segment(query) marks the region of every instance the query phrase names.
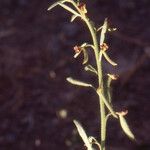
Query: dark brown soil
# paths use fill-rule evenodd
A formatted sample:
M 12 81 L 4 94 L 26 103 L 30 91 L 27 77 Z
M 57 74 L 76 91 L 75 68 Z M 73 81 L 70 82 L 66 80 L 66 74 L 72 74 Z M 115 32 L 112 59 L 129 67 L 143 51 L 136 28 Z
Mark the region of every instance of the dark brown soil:
M 69 22 L 70 16 L 62 9 L 58 8 L 48 13 L 47 9 L 54 1 L 42 0 L 1 0 L 0 3 L 0 150 L 67 150 L 80 150 L 85 149 L 82 142 L 75 129 L 72 120 L 76 119 L 80 121 L 89 135 L 91 135 L 99 139 L 99 107 L 97 98 L 92 90 L 88 89 L 77 88 L 68 84 L 65 79 L 68 75 L 76 78 L 86 80 L 95 83 L 94 77 L 83 72 L 80 59 L 74 60 L 72 47 L 85 41 L 88 41 L 90 36 L 86 32 L 85 27 L 80 21 L 73 23 Z M 118 31 L 107 34 L 107 39 L 110 49 L 109 53 L 120 66 L 112 70 L 110 65 L 106 63 L 104 65 L 106 71 L 120 74 L 120 78 L 113 85 L 113 103 L 116 111 L 120 111 L 128 109 L 129 113 L 127 117 L 128 122 L 136 137 L 137 143 L 130 141 L 123 133 L 117 121 L 111 118 L 108 124 L 107 150 L 150 150 L 150 86 L 150 35 L 150 0 L 96 0 L 87 2 L 88 14 L 96 23 L 102 25 L 104 19 L 108 16 L 109 24 L 113 27 L 117 27 Z

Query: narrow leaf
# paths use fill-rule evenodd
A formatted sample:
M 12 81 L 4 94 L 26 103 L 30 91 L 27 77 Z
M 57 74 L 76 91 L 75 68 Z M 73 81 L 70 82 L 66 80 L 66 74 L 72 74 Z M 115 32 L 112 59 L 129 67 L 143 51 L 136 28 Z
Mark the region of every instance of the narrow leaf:
M 70 77 L 69 76 L 66 80 L 70 83 L 74 85 L 86 87 L 94 87 L 92 85 L 78 80 L 76 80 Z
M 69 0 L 59 0 L 61 1 L 56 2 L 50 6 L 47 10 L 50 11 L 51 10 L 58 5 L 60 4 L 58 3 L 63 3 Z
M 72 23 L 78 16 L 76 15 L 72 15 L 71 20 Z
M 110 87 L 112 79 L 112 77 L 111 79 L 109 75 L 107 81 L 107 97 L 110 104 L 112 100 L 111 95 L 112 91 L 111 90 L 111 85 Z
M 97 71 L 96 70 L 93 66 L 89 65 L 87 67 L 86 65 L 84 69 L 86 70 L 84 71 L 89 71 L 96 74 L 97 76 Z
M 50 11 L 51 10 L 58 5 L 58 2 L 56 2 L 50 6 L 47 10 Z
M 97 93 L 100 97 L 101 99 L 104 103 L 112 115 L 116 118 L 118 118 L 112 107 L 109 103 L 101 92 L 102 91 L 98 89 L 97 92 Z
M 110 88 L 112 80 L 113 79 L 109 76 L 108 75 L 107 83 L 107 87 Z
M 125 118 L 123 115 L 118 113 L 120 122 L 120 124 L 122 128 L 125 133 L 130 139 L 135 140 L 135 138 L 129 127 Z
M 89 44 L 85 43 L 84 43 L 81 45 L 81 47 L 85 47 Z
M 101 46 L 104 42 L 105 38 L 105 34 L 107 30 L 108 25 L 107 20 L 107 18 L 106 18 L 102 27 L 102 28 L 100 36 L 100 44 Z
M 110 59 L 110 58 L 104 51 L 103 54 L 105 58 L 111 65 L 116 66 L 117 66 L 117 63 L 116 63 Z
M 103 26 L 101 26 L 96 30 L 99 31 L 101 30 Z
M 84 57 L 83 62 L 82 64 L 86 64 L 88 61 L 88 55 L 87 50 L 83 48 L 83 53 Z
M 74 55 L 74 58 L 77 58 L 80 54 L 81 52 L 77 53 Z
M 84 43 L 80 46 L 83 48 L 85 48 L 90 47 L 94 49 L 94 46 L 90 44 L 86 43 Z
M 80 16 L 77 12 L 68 6 L 62 3 L 58 2 L 59 5 L 68 11 L 75 15 Z
M 105 123 L 106 125 L 109 118 L 112 114 L 110 113 L 109 112 L 106 116 L 105 121 Z
M 93 144 L 92 145 L 94 144 L 98 146 L 99 150 L 101 150 L 101 146 L 99 142 L 97 141 L 95 137 L 90 136 L 89 138 L 89 142 Z
M 78 131 L 78 132 L 86 146 L 88 150 L 93 150 L 88 138 L 86 133 L 82 126 L 81 125 L 78 121 L 75 120 L 73 121 Z

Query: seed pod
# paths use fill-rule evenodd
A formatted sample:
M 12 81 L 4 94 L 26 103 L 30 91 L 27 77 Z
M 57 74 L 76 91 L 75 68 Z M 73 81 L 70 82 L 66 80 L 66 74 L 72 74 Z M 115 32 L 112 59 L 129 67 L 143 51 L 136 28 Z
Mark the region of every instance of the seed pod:
M 70 83 L 74 85 L 86 87 L 93 87 L 91 84 L 87 83 L 77 80 L 74 79 L 70 77 L 69 76 L 66 80 Z
M 126 112 L 119 112 L 115 114 L 118 114 L 119 118 L 120 124 L 122 128 L 125 133 L 131 140 L 135 140 L 135 138 L 127 123 L 127 122 L 124 116 L 127 114 L 127 110 Z
M 85 144 L 85 146 L 86 146 L 88 150 L 93 150 L 92 146 L 85 131 L 81 125 L 78 121 L 75 120 L 73 121 L 78 131 L 78 132 L 82 139 Z

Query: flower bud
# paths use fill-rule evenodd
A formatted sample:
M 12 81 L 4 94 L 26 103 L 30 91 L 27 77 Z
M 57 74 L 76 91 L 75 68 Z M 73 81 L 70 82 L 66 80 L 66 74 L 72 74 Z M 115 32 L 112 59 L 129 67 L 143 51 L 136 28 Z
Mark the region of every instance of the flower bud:
M 76 45 L 73 49 L 74 49 L 75 53 L 80 53 L 81 51 L 81 47 Z
M 103 51 L 105 51 L 109 48 L 107 44 L 106 43 L 102 43 L 104 44 L 100 45 L 100 49 Z
M 84 3 L 80 3 L 78 6 L 78 7 L 85 15 L 87 13 L 86 4 Z
M 112 74 L 106 74 L 113 80 L 117 80 L 118 79 L 118 75 Z

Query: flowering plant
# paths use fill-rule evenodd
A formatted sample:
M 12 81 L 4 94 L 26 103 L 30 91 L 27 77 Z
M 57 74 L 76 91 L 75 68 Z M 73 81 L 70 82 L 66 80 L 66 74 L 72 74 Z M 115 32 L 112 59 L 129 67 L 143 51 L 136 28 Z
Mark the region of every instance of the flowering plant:
M 88 150 L 94 150 L 93 145 L 96 144 L 99 148 L 101 150 L 105 150 L 106 134 L 106 128 L 107 122 L 109 117 L 112 117 L 118 120 L 119 120 L 120 124 L 122 128 L 125 133 L 130 139 L 135 140 L 135 138 L 128 125 L 124 116 L 128 113 L 126 112 L 128 111 L 116 112 L 113 108 L 110 89 L 111 91 L 111 81 L 117 79 L 117 75 L 111 74 L 112 73 L 106 74 L 104 71 L 102 61 L 102 57 L 104 57 L 109 64 L 113 66 L 117 66 L 117 63 L 116 63 L 108 56 L 107 51 L 109 47 L 105 41 L 105 36 L 107 32 L 107 31 L 111 31 L 115 30 L 115 28 L 113 29 L 109 28 L 107 19 L 105 19 L 103 25 L 102 25 L 98 28 L 95 27 L 93 22 L 89 19 L 87 13 L 86 4 L 79 2 L 79 0 L 77 2 L 73 0 L 61 0 L 57 2 L 56 2 L 47 9 L 50 10 L 57 6 L 60 6 L 72 14 L 71 21 L 72 22 L 77 18 L 79 18 L 86 24 L 89 31 L 91 35 L 92 43 L 83 43 L 82 45 L 78 46 L 74 46 L 74 49 L 75 53 L 74 58 L 77 58 L 82 52 L 83 54 L 83 63 L 85 71 L 87 71 L 95 74 L 97 79 L 98 87 L 93 87 L 95 86 L 90 83 L 88 83 L 74 79 L 70 77 L 67 78 L 67 81 L 74 85 L 79 86 L 92 88 L 95 92 L 97 94 L 100 106 L 99 113 L 100 111 L 100 141 L 97 140 L 93 137 L 88 137 L 85 131 L 81 125 L 78 121 L 74 120 L 74 124 L 75 124 L 80 135 L 84 143 Z M 89 64 L 88 57 L 88 50 L 89 46 L 93 52 L 95 57 L 96 67 L 92 66 L 94 65 Z M 69 4 L 71 5 L 66 5 Z

